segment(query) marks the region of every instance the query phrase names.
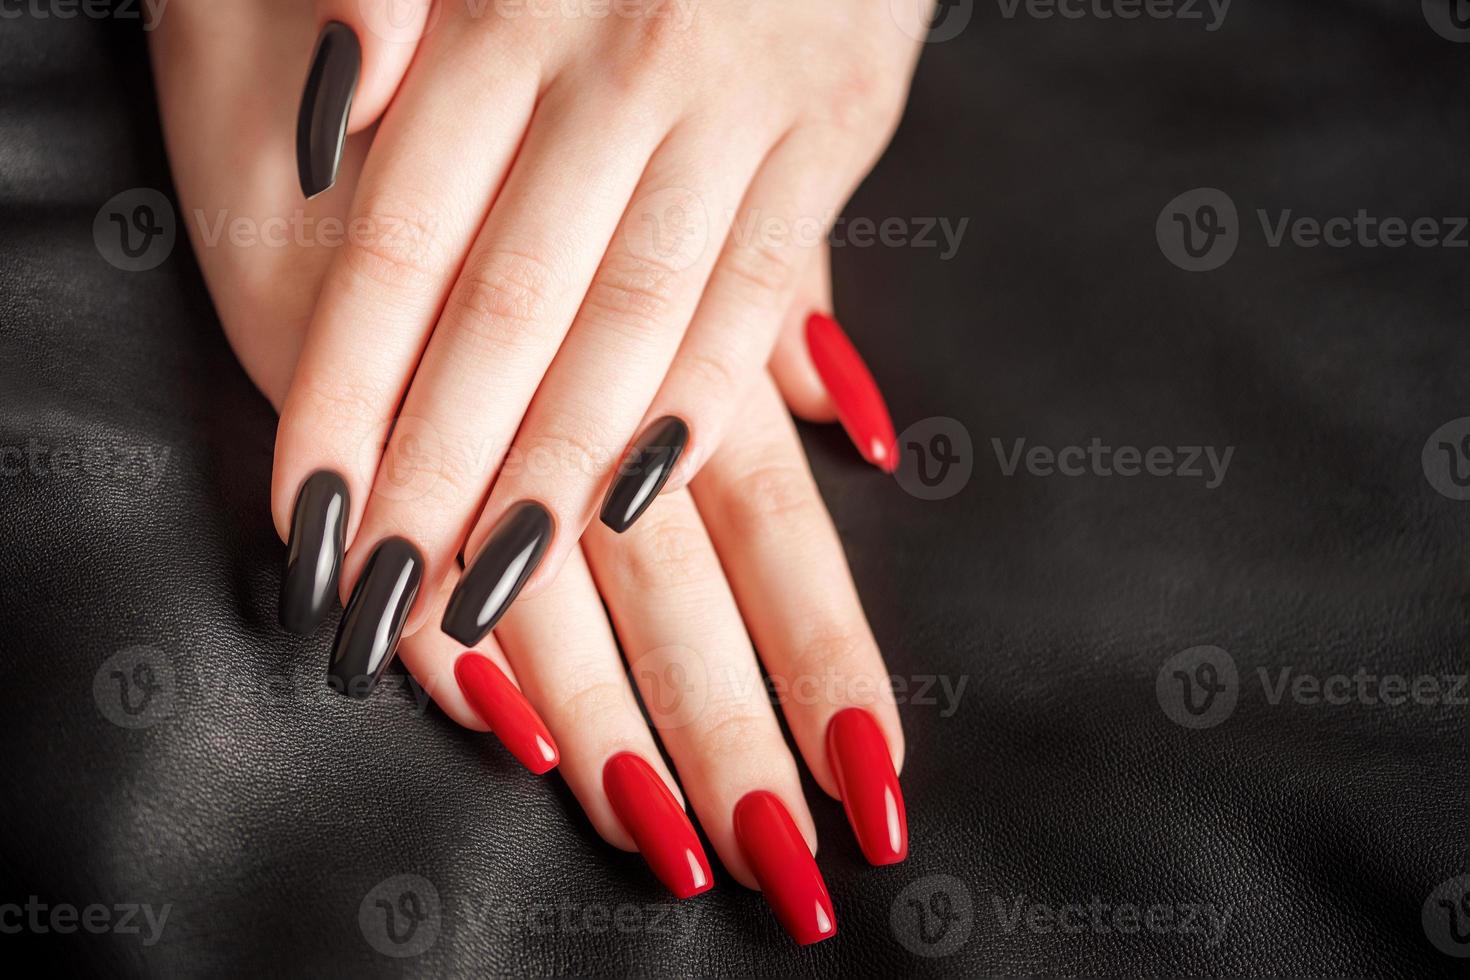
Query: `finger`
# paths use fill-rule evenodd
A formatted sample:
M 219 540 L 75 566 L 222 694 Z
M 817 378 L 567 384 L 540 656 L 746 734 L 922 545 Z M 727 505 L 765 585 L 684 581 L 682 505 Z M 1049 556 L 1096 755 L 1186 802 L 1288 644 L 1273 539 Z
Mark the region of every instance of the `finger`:
M 823 130 L 805 127 L 790 131 L 770 153 L 742 203 L 740 217 L 732 228 L 691 325 L 649 412 L 649 420 L 669 416 L 683 419 L 690 430 L 690 440 L 664 492 L 683 486 L 712 454 L 738 408 L 742 391 L 760 373 L 769 358 L 780 325 L 793 300 L 801 272 L 824 237 L 831 203 L 839 199 L 846 181 L 841 169 L 830 165 L 837 148 Z
M 426 581 L 437 585 L 449 571 L 531 400 L 557 351 L 658 137 L 639 111 L 619 110 L 605 97 L 589 96 L 584 90 L 553 86 L 543 99 L 506 183 L 472 248 L 415 373 L 401 412 L 421 441 L 429 439 L 428 458 L 415 462 L 411 492 L 398 492 L 403 476 L 398 458 L 385 456 L 364 518 L 358 544 L 348 556 L 344 576 L 352 576 L 376 541 L 396 535 L 413 541 L 426 558 Z M 502 612 L 554 532 L 551 512 L 541 501 L 528 501 L 517 511 L 520 522 L 511 528 L 530 534 L 477 551 L 446 611 L 446 631 L 471 646 L 495 621 L 478 616 L 482 602 L 494 596 Z M 472 604 L 471 628 L 448 628 Z M 413 633 L 427 614 L 421 603 L 407 627 Z
M 320 292 L 312 322 L 285 400 L 278 428 L 272 491 L 272 513 L 284 540 L 299 489 L 310 475 L 326 470 L 345 482 L 349 503 L 344 541 L 350 546 L 364 512 L 389 432 L 394 432 L 393 455 L 404 457 L 405 487 L 380 486 L 382 493 L 415 493 L 411 452 L 419 433 L 412 425 L 393 428 L 394 415 L 445 294 L 516 148 L 536 98 L 536 76 L 518 68 L 512 54 L 490 66 L 464 63 L 455 46 L 435 44 L 436 66 L 494 80 L 493 95 L 470 96 L 425 81 L 423 73 L 410 76 L 379 129 L 360 178 L 350 218 Z
M 560 771 L 601 836 L 619 849 L 640 851 L 656 876 L 680 899 L 703 892 L 713 885 L 709 862 L 685 811 L 682 793 L 663 760 L 634 697 L 601 602 L 579 548 L 543 592 L 516 605 L 495 631 L 514 664 L 526 690 L 555 734 L 564 755 Z
M 624 448 L 634 434 L 690 320 L 718 251 L 708 242 L 723 240 L 729 217 L 764 153 L 754 139 L 735 138 L 727 131 L 673 132 L 651 159 L 593 278 L 565 340 L 540 385 L 503 468 L 464 548 L 467 555 L 480 555 L 485 541 L 504 531 L 507 514 L 533 500 L 546 509 L 555 533 L 525 593 L 554 578 L 564 556 L 574 549 Z M 602 519 L 623 529 L 636 519 L 639 504 L 652 500 L 660 472 L 666 477 L 678 450 L 679 420 L 650 426 L 638 442 L 665 450 L 661 471 L 647 465 L 624 471 L 624 480 L 610 492 Z M 509 601 L 515 592 L 504 589 L 505 551 L 487 548 L 472 572 L 482 591 L 462 598 L 466 619 L 445 626 L 466 642 L 493 623 L 499 610 L 486 607 L 486 598 L 497 590 Z
M 832 309 L 830 259 L 830 247 L 824 243 L 813 250 L 804 268 L 793 300 L 788 307 L 769 363 L 770 371 L 787 406 L 794 414 L 810 422 L 829 423 L 836 420 L 835 408 L 818 372 L 806 343 L 806 323 L 812 312 Z
M 345 135 L 361 132 L 378 121 L 401 84 L 427 24 L 432 0 L 318 0 L 318 29 L 301 96 L 298 123 L 298 166 L 302 192 L 310 199 L 334 185 Z
M 902 861 L 907 853 L 906 814 L 896 773 L 902 768 L 904 742 L 887 672 L 861 606 L 837 536 L 806 463 L 796 431 L 772 383 L 765 381 L 755 386 L 744 409 L 742 439 L 730 441 L 704 469 L 691 487 L 802 755 L 820 785 L 829 795 L 840 797 L 864 853 L 873 865 Z M 791 581 L 814 583 L 813 587 L 792 589 Z
M 731 875 L 749 887 L 760 886 L 785 927 L 802 943 L 825 938 L 836 931 L 830 902 L 815 863 L 816 836 L 793 759 L 782 736 L 737 609 L 712 546 L 688 493 L 668 495 L 621 539 L 608 528 L 593 525 L 586 537 L 586 550 L 599 590 L 606 601 L 645 705 L 705 831 Z

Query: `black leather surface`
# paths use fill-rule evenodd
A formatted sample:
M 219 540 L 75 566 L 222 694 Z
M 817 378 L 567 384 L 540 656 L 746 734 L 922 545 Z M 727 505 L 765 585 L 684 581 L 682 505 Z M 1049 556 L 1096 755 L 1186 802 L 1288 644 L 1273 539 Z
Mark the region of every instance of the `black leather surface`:
M 299 641 L 274 625 L 281 547 L 267 513 L 274 416 L 230 356 L 185 243 L 152 272 L 123 273 L 100 257 L 92 224 L 104 201 L 132 187 L 169 188 L 140 31 L 130 22 L 20 18 L 0 22 L 0 440 L 6 466 L 0 488 L 0 691 L 0 903 L 169 905 L 160 938 L 124 932 L 0 934 L 0 950 L 37 949 L 55 969 L 179 975 L 603 974 L 1438 974 L 1463 964 L 1432 946 L 1420 916 L 1436 885 L 1467 872 L 1467 711 L 1461 704 L 1273 704 L 1257 673 L 1433 675 L 1445 692 L 1466 669 L 1470 505 L 1435 491 L 1420 460 L 1432 431 L 1470 412 L 1466 248 L 1270 247 L 1254 213 L 1436 217 L 1470 214 L 1463 172 L 1470 145 L 1470 46 L 1438 37 L 1413 3 L 1234 2 L 1219 31 L 1185 20 L 1038 20 L 982 2 L 961 36 L 927 49 L 905 125 L 848 216 L 970 219 L 960 250 L 847 246 L 836 250 L 837 309 L 882 382 L 899 426 L 934 416 L 957 418 L 974 443 L 972 479 L 954 497 L 922 501 L 860 463 L 836 427 L 804 432 L 890 668 L 914 687 L 929 675 L 966 685 L 951 716 L 945 702 L 904 706 L 911 858 L 893 870 L 866 867 L 836 805 L 808 782 L 840 935 L 809 950 L 790 945 L 758 897 L 723 877 L 676 920 L 640 860 L 602 845 L 557 779 L 540 780 L 417 701 L 402 677 L 364 704 L 330 695 L 322 682 L 329 632 Z M 1235 446 L 1225 478 L 1004 475 L 991 442 L 1085 446 L 1094 436 L 1111 446 Z M 1241 213 L 1239 249 L 1215 272 L 1185 273 L 1160 254 L 1154 221 L 1173 196 L 1201 185 L 1225 190 Z M 1239 672 L 1234 712 L 1211 728 L 1171 722 L 1154 686 L 1169 657 L 1200 644 L 1227 650 Z M 358 924 L 379 882 L 408 873 L 429 881 L 439 897 L 433 942 L 416 958 L 384 956 Z M 1119 930 L 1084 917 L 1063 933 L 1025 910 L 1095 901 L 1107 906 L 1229 909 L 1221 936 Z M 947 890 L 950 932 L 933 945 L 918 933 L 906 888 Z M 140 716 L 121 713 L 115 669 L 130 679 L 143 661 L 160 689 Z M 625 930 L 596 928 L 622 905 Z

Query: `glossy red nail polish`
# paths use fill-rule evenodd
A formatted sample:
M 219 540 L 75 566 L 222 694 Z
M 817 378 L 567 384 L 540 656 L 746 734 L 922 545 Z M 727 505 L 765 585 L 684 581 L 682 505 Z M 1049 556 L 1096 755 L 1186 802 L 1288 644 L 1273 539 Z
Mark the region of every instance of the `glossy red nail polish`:
M 806 337 L 809 351 L 819 375 L 833 400 L 839 419 L 864 458 L 886 472 L 893 473 L 898 465 L 896 439 L 890 415 L 881 393 L 865 362 L 835 320 L 821 313 L 811 313 L 806 324 Z
M 610 758 L 603 770 L 604 789 L 619 820 L 633 838 L 645 860 L 658 878 L 680 900 L 708 891 L 712 884 L 712 875 L 703 848 L 685 811 L 656 771 L 642 757 L 624 751 Z
M 478 654 L 466 652 L 455 663 L 455 674 L 462 691 L 470 705 L 511 753 L 533 773 L 544 774 L 559 763 L 559 753 L 551 735 L 537 713 L 524 696 L 492 661 Z
M 865 857 L 872 865 L 887 865 L 904 861 L 908 850 L 906 815 L 904 801 L 890 751 L 882 731 L 870 712 L 860 708 L 848 708 L 835 715 L 829 724 L 827 735 L 828 758 L 834 772 L 845 811 Z
M 734 811 L 734 828 L 738 844 L 760 885 L 764 897 L 785 929 L 799 944 L 806 945 L 831 937 L 836 933 L 835 916 L 825 883 L 807 843 L 779 798 L 770 792 L 757 790 L 747 794 L 737 804 Z

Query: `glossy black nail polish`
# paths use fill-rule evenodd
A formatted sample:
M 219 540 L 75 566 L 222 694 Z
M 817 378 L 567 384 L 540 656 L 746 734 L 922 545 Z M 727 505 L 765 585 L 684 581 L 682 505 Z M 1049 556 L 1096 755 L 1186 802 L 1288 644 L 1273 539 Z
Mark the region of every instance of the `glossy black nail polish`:
M 601 521 L 618 534 L 626 531 L 652 503 L 669 478 L 688 441 L 689 429 L 682 419 L 672 416 L 666 416 L 649 425 L 640 436 L 607 493 L 601 512 Z
M 339 628 L 328 674 L 328 685 L 340 693 L 358 699 L 367 697 L 392 660 L 406 619 L 418 591 L 423 571 L 423 560 L 418 550 L 406 540 L 394 537 L 383 540 L 375 549 L 354 588 Z
M 337 591 L 350 495 L 344 480 L 336 473 L 323 470 L 313 474 L 303 482 L 296 497 L 278 611 L 280 625 L 289 631 L 303 635 L 312 633 L 326 614 Z
M 544 507 L 532 501 L 524 501 L 515 505 L 503 516 L 451 595 L 442 623 L 443 631 L 469 648 L 474 646 L 491 630 L 517 596 L 543 557 L 552 536 L 552 519 Z
M 297 144 L 298 169 L 303 192 L 308 199 L 330 188 L 335 182 L 345 139 L 347 120 L 361 67 L 361 50 L 358 38 L 350 27 L 334 20 L 325 25 L 319 37 L 307 78 L 298 117 Z

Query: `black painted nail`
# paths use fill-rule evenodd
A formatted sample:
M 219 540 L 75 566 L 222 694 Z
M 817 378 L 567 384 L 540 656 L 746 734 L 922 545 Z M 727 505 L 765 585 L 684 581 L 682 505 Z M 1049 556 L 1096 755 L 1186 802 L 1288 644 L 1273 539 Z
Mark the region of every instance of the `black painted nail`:
M 298 117 L 297 144 L 298 169 L 302 191 L 308 199 L 330 188 L 335 183 L 344 145 L 347 121 L 360 70 L 361 50 L 359 41 L 352 29 L 344 23 L 333 21 L 325 25 L 319 37 L 306 82 Z
M 451 595 L 442 623 L 443 631 L 467 647 L 473 647 L 492 629 L 519 593 L 543 557 L 551 538 L 552 520 L 546 509 L 531 500 L 516 505 L 503 516 Z
M 667 415 L 648 426 L 638 439 L 607 494 L 601 512 L 601 521 L 618 534 L 626 531 L 649 507 L 668 480 L 688 441 L 689 429 L 682 419 Z
M 312 474 L 300 487 L 295 502 L 286 563 L 282 583 L 278 613 L 281 626 L 294 633 L 308 635 L 314 631 L 326 614 L 336 594 L 344 545 L 349 496 L 345 481 L 336 473 L 323 470 Z
M 423 560 L 418 550 L 405 539 L 387 538 L 376 547 L 353 590 L 339 629 L 328 674 L 328 683 L 334 690 L 356 699 L 367 697 L 393 658 L 403 627 L 420 585 L 423 569 Z

